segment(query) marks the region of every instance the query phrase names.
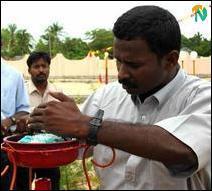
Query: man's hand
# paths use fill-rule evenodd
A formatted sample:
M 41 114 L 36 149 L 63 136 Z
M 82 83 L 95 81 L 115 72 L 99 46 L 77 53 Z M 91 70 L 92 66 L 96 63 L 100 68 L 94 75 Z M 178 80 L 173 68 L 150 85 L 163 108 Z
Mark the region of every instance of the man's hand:
M 2 135 L 7 136 L 8 132 L 7 131 L 7 127 L 1 124 L 1 131 Z
M 37 129 L 37 128 L 46 130 L 48 132 L 64 135 L 80 138 L 86 138 L 88 133 L 89 127 L 89 123 L 90 117 L 81 114 L 80 110 L 78 108 L 73 99 L 63 94 L 64 93 L 51 92 L 49 94 L 59 100 L 61 102 L 55 101 L 53 101 L 39 105 L 31 114 L 29 119 L 29 123 L 28 127 L 33 129 Z
M 4 136 L 9 136 L 10 134 L 10 132 L 8 131 L 10 127 L 12 124 L 12 122 L 10 118 L 6 118 L 2 120 L 1 123 L 1 132 L 2 132 Z
M 29 116 L 29 113 L 23 111 L 19 111 L 21 112 L 18 112 L 14 115 L 12 116 L 16 118 L 15 125 L 13 122 L 9 117 L 6 118 L 1 121 L 1 131 L 3 132 L 4 136 L 7 136 L 12 134 L 13 133 L 22 133 L 27 131 L 27 124 Z M 12 129 L 12 130 L 10 129 L 14 124 L 16 129 Z
M 11 122 L 10 118 L 6 118 L 1 121 L 1 125 L 5 130 L 12 125 L 12 120 Z
M 27 116 L 20 117 L 16 122 L 16 127 L 17 127 L 15 132 L 21 133 L 26 132 L 28 131 L 27 124 L 28 126 L 29 115 L 25 115 Z

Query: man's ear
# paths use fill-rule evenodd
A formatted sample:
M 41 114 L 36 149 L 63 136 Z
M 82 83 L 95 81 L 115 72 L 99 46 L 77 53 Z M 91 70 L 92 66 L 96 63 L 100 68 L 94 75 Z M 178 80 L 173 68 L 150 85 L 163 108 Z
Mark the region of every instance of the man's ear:
M 165 67 L 168 69 L 175 67 L 178 63 L 179 56 L 179 52 L 177 50 L 173 50 L 166 55 L 165 56 L 165 60 L 166 62 Z

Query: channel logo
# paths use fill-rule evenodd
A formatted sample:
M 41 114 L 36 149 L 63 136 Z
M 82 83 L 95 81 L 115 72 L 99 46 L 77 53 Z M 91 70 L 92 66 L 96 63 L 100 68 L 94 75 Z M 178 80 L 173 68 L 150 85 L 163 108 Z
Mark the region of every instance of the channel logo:
M 195 14 L 195 22 L 199 21 L 198 20 L 198 18 L 202 20 L 200 21 L 204 21 L 206 19 L 207 15 L 207 9 L 201 5 L 196 5 L 192 7 L 192 13 Z

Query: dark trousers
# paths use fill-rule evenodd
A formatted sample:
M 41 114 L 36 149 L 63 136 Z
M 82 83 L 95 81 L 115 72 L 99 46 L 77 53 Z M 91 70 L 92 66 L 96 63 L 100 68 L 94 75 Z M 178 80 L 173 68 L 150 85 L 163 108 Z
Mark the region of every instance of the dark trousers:
M 1 191 L 7 191 L 9 190 L 12 174 L 12 169 L 11 165 L 8 171 L 7 171 L 5 175 L 1 177 Z M 10 164 L 6 153 L 3 151 L 1 151 L 1 173 L 4 170 L 5 166 Z
M 51 180 L 52 190 L 59 190 L 60 188 L 60 171 L 59 167 L 55 168 L 51 168 L 43 169 L 45 168 L 39 169 L 33 169 L 33 170 L 32 174 L 35 175 L 36 173 L 36 178 L 41 178 L 43 177 L 48 178 Z M 29 190 L 29 170 L 28 168 L 18 167 L 17 173 L 17 177 L 20 177 L 16 179 L 16 189 L 20 191 L 24 191 Z M 32 181 L 34 177 L 33 175 L 32 179 Z

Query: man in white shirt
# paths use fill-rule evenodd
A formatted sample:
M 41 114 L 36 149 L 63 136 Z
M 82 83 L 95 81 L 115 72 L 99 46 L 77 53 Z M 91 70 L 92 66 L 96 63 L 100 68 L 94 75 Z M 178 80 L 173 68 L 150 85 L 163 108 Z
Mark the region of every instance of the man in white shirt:
M 30 103 L 30 111 L 32 112 L 34 108 L 38 106 L 39 104 L 44 103 L 51 101 L 56 100 L 55 98 L 48 94 L 49 91 L 60 92 L 61 92 L 61 89 L 57 88 L 54 84 L 50 83 L 48 80 L 50 69 L 51 59 L 49 55 L 47 53 L 43 52 L 32 52 L 28 58 L 27 60 L 28 70 L 28 71 L 31 76 L 31 78 L 26 85 L 28 91 Z M 57 168 L 45 169 L 34 169 L 34 173 L 36 174 L 36 178 L 44 177 L 49 178 L 51 179 L 52 187 L 53 190 L 59 190 L 60 186 L 60 170 L 58 166 Z M 24 188 L 27 184 L 28 177 L 26 176 L 25 180 L 27 180 L 23 184 Z M 23 174 L 27 174 L 28 173 L 23 171 L 21 176 L 25 176 Z
M 24 84 L 24 80 L 22 74 L 19 72 L 13 67 L 8 64 L 1 58 L 1 143 L 3 142 L 3 138 L 12 134 L 13 133 L 18 133 L 22 132 L 22 130 L 17 128 L 15 130 L 16 125 L 21 118 L 29 113 L 29 99 L 27 93 L 26 88 Z M 12 174 L 12 166 L 8 159 L 7 154 L 3 151 L 1 149 L 1 170 L 2 172 L 6 165 L 10 166 L 9 170 L 1 179 L 1 190 L 9 190 Z M 15 185 L 17 190 L 18 188 L 19 190 L 19 185 Z M 17 181 L 18 180 L 22 179 L 19 177 L 17 177 Z
M 51 101 L 55 101 L 56 99 L 47 93 L 50 91 L 58 92 L 62 92 L 63 91 L 52 83 L 51 84 L 48 80 L 50 69 L 51 60 L 48 54 L 44 52 L 34 52 L 32 53 L 31 53 L 27 61 L 28 69 L 29 74 L 31 75 L 31 79 L 28 81 L 26 85 L 28 92 L 30 100 L 30 110 L 33 111 L 33 109 L 39 105 L 39 104 L 44 103 Z
M 179 25 L 175 17 L 166 10 L 156 6 L 139 6 L 128 11 L 117 19 L 114 25 L 113 32 L 115 37 L 114 42 L 114 56 L 117 60 L 118 78 L 119 82 L 111 83 L 97 91 L 87 99 L 80 111 L 73 100 L 63 94 L 53 93 L 50 94 L 62 102 L 51 102 L 41 105 L 34 110 L 29 121 L 29 128 L 39 127 L 60 134 L 64 134 L 86 140 L 88 144 L 94 145 L 93 154 L 94 160 L 104 164 L 109 162 L 113 156 L 110 147 L 115 147 L 115 161 L 107 168 L 94 167 L 100 180 L 100 189 L 121 190 L 130 189 L 168 190 L 211 189 L 210 175 L 211 153 L 211 86 L 209 82 L 186 74 L 180 67 L 178 61 L 181 44 L 181 34 Z

